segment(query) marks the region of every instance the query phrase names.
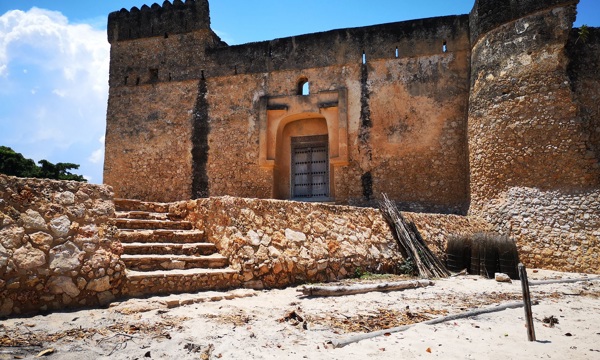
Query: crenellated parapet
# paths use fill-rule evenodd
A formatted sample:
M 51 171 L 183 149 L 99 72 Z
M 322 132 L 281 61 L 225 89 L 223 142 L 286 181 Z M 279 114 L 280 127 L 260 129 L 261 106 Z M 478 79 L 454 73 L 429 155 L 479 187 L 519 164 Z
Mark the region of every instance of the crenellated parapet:
M 108 22 L 108 42 L 113 43 L 119 41 L 160 36 L 167 37 L 171 34 L 177 34 L 206 29 L 210 29 L 210 18 L 208 0 L 174 0 L 173 3 L 165 0 L 162 6 L 155 3 L 151 6 L 143 5 L 139 10 L 136 6 L 130 10 L 122 9 L 109 15 Z

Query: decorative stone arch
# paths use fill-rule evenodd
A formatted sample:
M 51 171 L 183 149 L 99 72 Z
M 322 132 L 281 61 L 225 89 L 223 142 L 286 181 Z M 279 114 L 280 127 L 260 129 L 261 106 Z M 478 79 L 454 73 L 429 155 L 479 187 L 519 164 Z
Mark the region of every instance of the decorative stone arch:
M 329 192 L 328 201 L 335 201 L 335 168 L 348 165 L 347 97 L 345 88 L 340 90 L 323 92 L 304 96 L 275 96 L 262 98 L 260 113 L 259 165 L 263 168 L 271 171 L 273 181 L 272 198 L 289 199 L 293 198 L 291 179 L 292 138 L 326 135 L 329 184 Z

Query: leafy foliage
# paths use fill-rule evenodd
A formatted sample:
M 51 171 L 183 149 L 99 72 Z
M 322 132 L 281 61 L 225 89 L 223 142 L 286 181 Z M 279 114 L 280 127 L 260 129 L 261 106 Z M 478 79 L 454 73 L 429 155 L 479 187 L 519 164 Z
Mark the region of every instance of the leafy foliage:
M 588 39 L 589 35 L 589 28 L 588 26 L 584 24 L 579 29 L 578 33 L 578 37 L 575 43 L 576 43 L 580 40 L 584 43 L 586 43 Z
M 16 152 L 9 147 L 0 146 L 0 173 L 12 176 L 36 178 L 43 178 L 59 180 L 71 180 L 85 182 L 85 177 L 71 173 L 70 170 L 75 170 L 79 168 L 79 164 L 69 163 L 58 163 L 54 164 L 46 160 L 40 160 L 37 165 L 33 160 L 25 158 L 22 154 Z

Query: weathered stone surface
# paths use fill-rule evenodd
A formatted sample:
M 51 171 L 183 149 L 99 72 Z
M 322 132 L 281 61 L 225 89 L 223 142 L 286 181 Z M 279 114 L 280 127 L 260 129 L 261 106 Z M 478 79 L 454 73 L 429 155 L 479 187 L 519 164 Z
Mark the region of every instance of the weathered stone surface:
M 63 205 L 71 205 L 75 203 L 75 194 L 69 191 L 67 191 L 56 194 L 55 199 L 57 202 Z
M 71 222 L 67 216 L 66 215 L 62 215 L 61 217 L 55 218 L 50 221 L 50 227 L 53 233 L 56 237 L 63 237 L 67 236 L 70 230 Z
M 289 229 L 285 229 L 285 236 L 288 240 L 296 242 L 302 242 L 306 241 L 306 236 L 304 233 L 296 231 Z
M 30 234 L 29 237 L 32 243 L 39 248 L 44 250 L 45 251 L 49 250 L 53 242 L 53 238 L 50 234 L 43 232 L 35 232 L 37 233 Z
M 43 231 L 47 230 L 46 222 L 39 212 L 29 209 L 26 212 L 21 214 L 21 219 L 23 222 L 23 227 L 28 231 Z
M 114 301 L 116 297 L 114 295 L 111 291 L 104 291 L 99 293 L 98 294 L 98 303 L 101 305 L 106 305 Z
M 48 284 L 47 286 L 52 294 L 66 294 L 71 297 L 75 297 L 79 295 L 80 291 L 74 283 L 70 277 L 62 276 L 53 276 L 48 280 Z
M 14 251 L 13 255 L 13 259 L 17 267 L 22 270 L 32 270 L 41 267 L 46 266 L 46 255 L 43 251 L 33 248 L 29 243 L 24 246 Z
M 108 276 L 104 276 L 104 277 L 97 279 L 91 280 L 87 285 L 86 289 L 92 291 L 99 292 L 103 292 L 108 290 L 111 288 L 110 281 L 110 277 Z
M 209 236 L 208 240 L 215 244 L 221 254 L 229 258 L 230 267 L 242 272 L 241 279 L 246 287 L 257 288 L 287 286 L 291 284 L 308 281 L 328 281 L 345 277 L 357 270 L 378 272 L 395 270 L 401 259 L 396 242 L 387 224 L 377 209 L 342 206 L 332 206 L 316 203 L 285 202 L 274 200 L 263 200 L 222 197 L 175 203 L 170 208 L 170 212 L 181 215 L 204 227 Z M 409 213 L 406 217 L 415 222 L 430 247 L 438 254 L 444 253 L 445 240 L 449 235 L 487 230 L 489 226 L 480 220 L 453 215 L 419 214 Z M 319 231 L 312 231 L 317 220 L 328 225 L 326 232 L 317 225 Z M 222 226 L 229 223 L 235 218 L 235 226 Z M 305 216 L 291 216 L 296 214 Z
M 489 202 L 484 209 L 484 217 L 499 233 L 508 235 L 516 241 L 521 259 L 528 267 L 548 268 L 572 272 L 600 273 L 600 263 L 597 255 L 600 251 L 600 206 L 586 204 L 600 204 L 600 191 L 583 191 L 567 194 L 560 191 L 543 191 L 538 189 L 514 187 L 502 194 L 499 199 Z
M 53 248 L 49 251 L 50 263 L 50 268 L 53 272 L 64 274 L 77 269 L 81 266 L 85 253 L 78 248 L 73 242 L 69 241 Z
M 14 304 L 13 300 L 9 298 L 4 298 L 6 299 L 0 300 L 0 316 L 5 316 L 10 315 L 13 311 Z
M 9 253 L 7 249 L 5 249 L 0 243 L 0 272 L 2 272 L 7 265 L 8 263 L 8 261 L 11 255 L 11 253 Z
M 13 225 L 0 230 L 0 242 L 5 248 L 10 249 L 15 249 L 21 246 L 22 242 L 25 232 L 23 228 L 19 227 Z
M 119 261 L 120 244 L 112 239 L 114 232 L 110 230 L 108 222 L 114 211 L 112 200 L 113 195 L 109 187 L 75 182 L 17 178 L 0 175 L 0 214 L 3 224 L 0 228 L 0 276 L 4 314 L 19 313 L 23 314 L 45 310 L 63 309 L 69 307 L 92 306 L 99 303 L 100 299 L 95 292 L 85 291 L 89 280 L 107 276 L 113 287 L 109 290 L 118 294 L 123 274 L 123 263 Z M 106 279 L 94 285 L 98 289 L 105 288 Z M 82 266 L 87 263 L 93 264 L 94 268 Z M 103 300 L 109 296 L 102 295 Z

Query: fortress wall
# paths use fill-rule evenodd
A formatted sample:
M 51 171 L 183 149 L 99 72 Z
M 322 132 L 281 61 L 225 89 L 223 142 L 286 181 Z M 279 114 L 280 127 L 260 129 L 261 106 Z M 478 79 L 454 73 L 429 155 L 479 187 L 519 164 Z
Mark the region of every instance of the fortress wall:
M 395 58 L 397 48 L 398 56 L 402 58 L 424 56 L 441 53 L 445 41 L 449 51 L 461 51 L 469 49 L 468 37 L 468 15 L 431 18 L 384 24 L 365 27 L 334 30 L 330 31 L 233 46 L 221 47 L 213 47 L 207 50 L 207 55 L 211 60 L 211 66 L 207 71 L 208 76 L 219 76 L 244 73 L 260 73 L 285 70 L 318 68 L 330 66 L 362 63 L 363 52 L 368 60 Z
M 521 259 L 527 266 L 571 272 L 600 273 L 600 192 L 596 190 L 583 191 L 568 193 L 556 190 L 544 191 L 534 188 L 513 187 L 497 198 L 485 205 L 483 217 L 492 224 L 494 229 L 509 236 L 517 242 Z
M 173 83 L 162 83 L 132 87 L 123 87 L 111 88 L 109 100 L 105 158 L 104 175 L 104 182 L 113 186 L 116 197 L 142 199 L 149 201 L 167 201 L 190 198 L 192 193 L 192 125 L 198 94 L 198 84 L 194 81 Z
M 113 194 L 110 187 L 102 185 L 93 185 L 77 182 L 17 178 L 0 175 L 0 316 L 77 307 L 103 305 L 113 301 L 118 294 L 123 277 L 124 266 L 119 257 L 122 251 L 120 243 L 112 241 L 115 229 L 109 225 L 109 220 L 114 214 Z
M 396 271 L 403 260 L 389 227 L 379 211 L 371 208 L 361 208 L 313 203 L 221 197 L 174 203 L 170 208 L 170 212 L 180 214 L 194 223 L 197 228 L 205 229 L 209 241 L 213 242 L 222 254 L 229 258 L 231 267 L 240 271 L 240 281 L 245 287 L 262 288 L 282 287 L 300 283 L 329 281 L 353 276 L 365 271 L 375 272 Z M 403 213 L 407 219 L 414 222 L 427 244 L 439 255 L 443 254 L 448 236 L 455 234 L 468 234 L 489 229 L 487 224 L 475 218 L 451 215 Z
M 335 168 L 335 202 L 359 205 L 375 204 L 372 199 L 365 199 L 361 176 L 370 171 L 372 178 L 372 194 L 376 196 L 383 192 L 402 202 L 405 209 L 465 213 L 468 201 L 468 170 L 465 139 L 468 87 L 468 52 L 439 53 L 433 56 L 370 61 L 366 65 L 371 126 L 366 137 L 360 121 L 364 95 L 361 91 L 361 64 L 275 72 L 268 74 L 248 74 L 207 79 L 210 126 L 208 166 L 211 196 L 230 195 L 234 196 L 268 198 L 272 196 L 273 174 L 271 170 L 259 168 L 258 144 L 259 128 L 259 101 L 264 94 L 293 94 L 297 87 L 297 79 L 305 75 L 310 81 L 311 95 L 345 87 L 348 95 L 348 139 L 349 165 Z
M 197 197 L 225 195 L 265 198 L 274 197 L 274 170 L 259 168 L 259 101 L 266 96 L 296 96 L 299 78 L 308 77 L 312 94 L 342 89 L 348 92 L 348 146 L 350 165 L 335 168 L 332 178 L 337 202 L 373 206 L 375 195 L 385 191 L 403 204 L 403 208 L 421 211 L 465 213 L 468 201 L 468 180 L 465 133 L 468 90 L 468 15 L 419 20 L 326 32 L 225 48 L 211 31 L 200 24 L 196 31 L 171 34 L 167 37 L 151 36 L 136 39 L 120 36 L 112 41 L 109 108 L 106 144 L 105 182 L 114 186 L 116 196 L 159 201 L 169 201 Z M 362 127 L 365 116 L 369 117 L 369 127 Z M 364 50 L 367 64 L 361 64 Z
M 537 12 L 545 12 L 547 9 L 576 5 L 580 0 L 521 0 L 515 1 L 481 0 L 476 0 L 473 8 L 470 14 L 470 33 L 472 45 L 476 43 L 483 37 L 489 33 L 496 30 L 502 25 L 521 19 L 526 14 L 533 14 Z
M 567 51 L 569 58 L 568 73 L 574 93 L 574 98 L 578 105 L 578 117 L 581 122 L 584 133 L 588 135 L 586 139 L 586 156 L 590 161 L 592 169 L 600 169 L 600 70 L 600 28 L 587 28 L 587 35 L 580 36 L 581 29 L 572 29 L 569 41 L 567 45 Z
M 263 96 L 297 96 L 298 80 L 302 77 L 309 79 L 311 95 L 344 89 L 347 93 L 348 139 L 349 165 L 334 168 L 335 200 L 339 204 L 376 205 L 374 198 L 384 191 L 400 202 L 404 210 L 465 213 L 468 205 L 468 172 L 466 142 L 466 127 L 468 88 L 469 39 L 465 17 L 425 19 L 429 26 L 420 33 L 412 22 L 373 27 L 389 31 L 375 32 L 371 27 L 359 29 L 365 34 L 360 39 L 379 36 L 370 50 L 380 51 L 377 57 L 368 52 L 366 64 L 361 64 L 360 43 L 354 43 L 352 37 L 341 37 L 336 32 L 302 36 L 302 42 L 295 38 L 273 40 L 277 43 L 305 44 L 303 48 L 321 48 L 325 37 L 333 39 L 324 52 L 291 50 L 284 61 L 274 65 L 275 59 L 261 55 L 258 49 L 268 47 L 267 42 L 220 49 L 207 50 L 207 56 L 223 67 L 235 60 L 247 59 L 247 64 L 235 67 L 238 74 L 209 77 L 215 70 L 206 70 L 210 123 L 208 169 L 211 196 L 230 195 L 234 196 L 268 198 L 273 196 L 273 170 L 260 168 L 258 152 L 260 101 Z M 340 64 L 326 53 L 328 48 L 354 50 L 356 58 L 341 58 Z M 398 59 L 393 51 L 394 45 L 401 42 L 429 44 L 424 48 L 399 47 Z M 365 196 L 364 175 L 370 175 L 370 196 Z M 272 58 L 281 60 L 283 51 L 273 46 Z M 448 52 L 443 52 L 440 39 L 448 39 Z M 300 54 L 315 55 L 311 64 Z M 450 31 L 450 25 L 461 27 L 462 32 Z M 404 30 L 393 32 L 388 28 L 394 26 Z M 363 126 L 365 116 L 369 117 L 367 127 Z M 443 31 L 452 37 L 440 36 Z M 380 49 L 390 49 L 386 55 Z M 260 72 L 272 67 L 271 72 Z M 227 143 L 227 147 L 218 146 Z
M 472 18 L 482 11 L 476 7 L 487 2 L 479 1 L 471 14 L 471 26 L 485 25 L 475 33 L 471 65 L 471 91 L 469 117 L 469 139 L 471 178 L 471 214 L 481 215 L 499 231 L 516 239 L 523 261 L 529 266 L 560 270 L 598 273 L 600 199 L 597 192 L 600 182 L 596 129 L 598 123 L 597 108 L 597 42 L 592 35 L 589 46 L 576 45 L 571 26 L 575 18 L 577 1 L 556 1 L 511 3 L 507 6 L 517 6 L 510 14 L 523 14 L 505 19 L 488 17 L 489 21 Z
M 578 115 L 578 105 L 575 100 L 567 73 L 568 59 L 565 48 L 575 13 L 575 4 L 562 7 L 550 8 L 502 25 L 486 34 L 473 47 L 471 73 L 471 91 L 469 117 L 469 140 L 471 175 L 471 210 L 477 212 L 485 202 L 495 198 L 512 187 L 537 187 L 543 190 L 560 190 L 566 192 L 598 187 L 600 180 L 600 169 L 593 166 L 598 160 L 589 158 L 587 147 L 588 134 Z

